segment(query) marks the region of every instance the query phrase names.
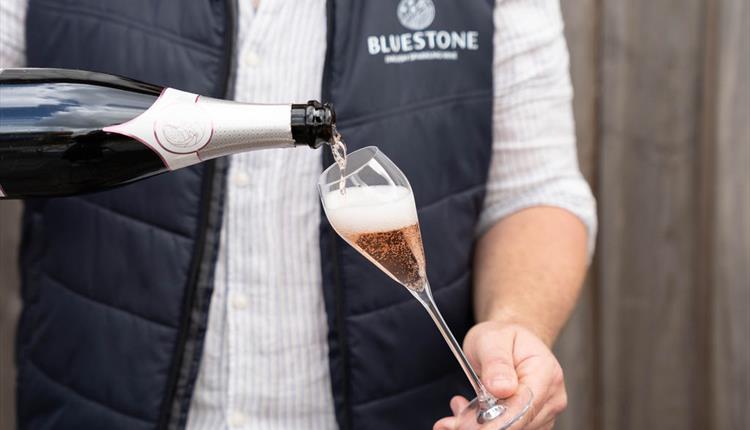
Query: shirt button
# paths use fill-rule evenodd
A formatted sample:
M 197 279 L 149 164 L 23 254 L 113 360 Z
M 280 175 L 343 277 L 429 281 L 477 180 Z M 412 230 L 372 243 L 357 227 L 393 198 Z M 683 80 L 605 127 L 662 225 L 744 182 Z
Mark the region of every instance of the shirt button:
M 237 293 L 238 294 L 234 294 L 230 300 L 231 305 L 234 309 L 238 310 L 242 310 L 248 307 L 248 300 L 247 296 L 243 294 Z
M 252 67 L 256 66 L 260 64 L 260 58 L 258 54 L 253 51 L 248 51 L 245 53 L 244 60 L 244 64 L 247 66 Z
M 234 428 L 238 428 L 244 426 L 247 422 L 247 416 L 240 412 L 236 411 L 231 411 L 227 418 L 227 422 L 228 426 Z
M 249 176 L 246 172 L 240 171 L 235 173 L 234 174 L 232 178 L 232 182 L 235 186 L 242 187 L 248 186 L 250 182 L 250 178 Z

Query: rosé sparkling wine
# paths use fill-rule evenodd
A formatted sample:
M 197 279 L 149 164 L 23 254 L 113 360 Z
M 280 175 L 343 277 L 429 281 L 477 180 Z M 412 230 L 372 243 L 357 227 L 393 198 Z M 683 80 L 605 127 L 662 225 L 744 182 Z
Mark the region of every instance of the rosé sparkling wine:
M 325 212 L 330 224 L 343 239 L 394 280 L 405 287 L 420 302 L 434 322 L 471 384 L 477 396 L 458 416 L 458 428 L 465 430 L 506 430 L 520 419 L 528 409 L 533 395 L 527 387 L 519 387 L 518 394 L 508 399 L 497 399 L 485 388 L 435 304 L 425 270 L 425 257 L 413 192 L 407 178 L 401 170 L 376 147 L 370 146 L 345 154 L 336 144 L 342 140 L 335 132 L 332 147 L 337 165 L 332 165 L 321 174 L 318 187 Z
M 325 197 L 326 202 L 325 206 L 328 219 L 339 234 L 351 245 L 392 278 L 411 290 L 418 291 L 423 290 L 426 280 L 424 251 L 413 196 L 410 190 L 402 186 L 382 185 L 367 187 L 349 187 L 344 194 L 337 191 L 330 191 Z

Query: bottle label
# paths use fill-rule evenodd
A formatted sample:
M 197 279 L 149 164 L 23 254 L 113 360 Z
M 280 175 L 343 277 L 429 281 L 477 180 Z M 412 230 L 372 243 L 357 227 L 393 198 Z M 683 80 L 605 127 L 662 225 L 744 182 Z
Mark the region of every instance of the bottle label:
M 213 125 L 211 120 L 197 103 L 178 104 L 163 110 L 163 115 L 157 118 L 154 124 L 154 134 L 157 141 L 162 148 L 174 154 L 187 154 L 199 151 L 210 141 L 213 133 Z
M 150 108 L 137 117 L 125 123 L 104 128 L 103 131 L 127 136 L 138 140 L 149 147 L 160 155 L 166 167 L 173 170 L 200 162 L 197 151 L 203 148 L 211 139 L 213 127 L 210 117 L 201 112 L 201 108 L 197 102 L 200 96 L 190 93 L 170 88 L 166 88 Z
M 152 149 L 161 157 L 166 167 L 172 170 L 198 163 L 207 159 L 255 149 L 287 147 L 294 146 L 290 125 L 291 105 L 259 105 L 245 104 L 209 98 L 167 87 L 150 108 L 137 117 L 125 123 L 104 128 L 103 131 L 125 135 L 138 140 Z

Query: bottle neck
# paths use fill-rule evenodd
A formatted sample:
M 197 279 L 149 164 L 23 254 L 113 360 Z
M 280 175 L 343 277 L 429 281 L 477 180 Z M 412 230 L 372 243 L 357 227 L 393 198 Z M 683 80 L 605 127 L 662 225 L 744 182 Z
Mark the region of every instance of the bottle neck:
M 291 107 L 291 127 L 292 135 L 295 145 L 307 145 L 313 148 L 317 148 L 325 143 L 331 143 L 333 136 L 333 129 L 335 122 L 335 112 L 330 104 L 323 104 L 317 101 L 310 101 L 306 104 L 293 104 Z
M 260 149 L 293 147 L 297 145 L 306 145 L 315 148 L 332 139 L 335 115 L 330 106 L 314 101 L 299 105 L 271 105 L 247 104 L 204 97 L 178 90 L 167 88 L 151 107 L 135 118 L 124 123 L 103 128 L 105 132 L 122 134 L 139 140 L 157 152 L 170 170 L 192 165 L 213 158 Z

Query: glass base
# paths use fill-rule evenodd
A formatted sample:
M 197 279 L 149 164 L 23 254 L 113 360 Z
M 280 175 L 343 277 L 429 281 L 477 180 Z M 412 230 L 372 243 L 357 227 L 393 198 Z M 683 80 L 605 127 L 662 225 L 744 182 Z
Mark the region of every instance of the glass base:
M 479 411 L 479 403 L 477 398 L 473 399 L 458 416 L 458 429 L 463 430 L 504 430 L 509 429 L 523 417 L 530 408 L 533 397 L 531 390 L 528 387 L 521 385 L 516 393 L 510 398 L 496 401 L 497 403 L 484 410 Z

